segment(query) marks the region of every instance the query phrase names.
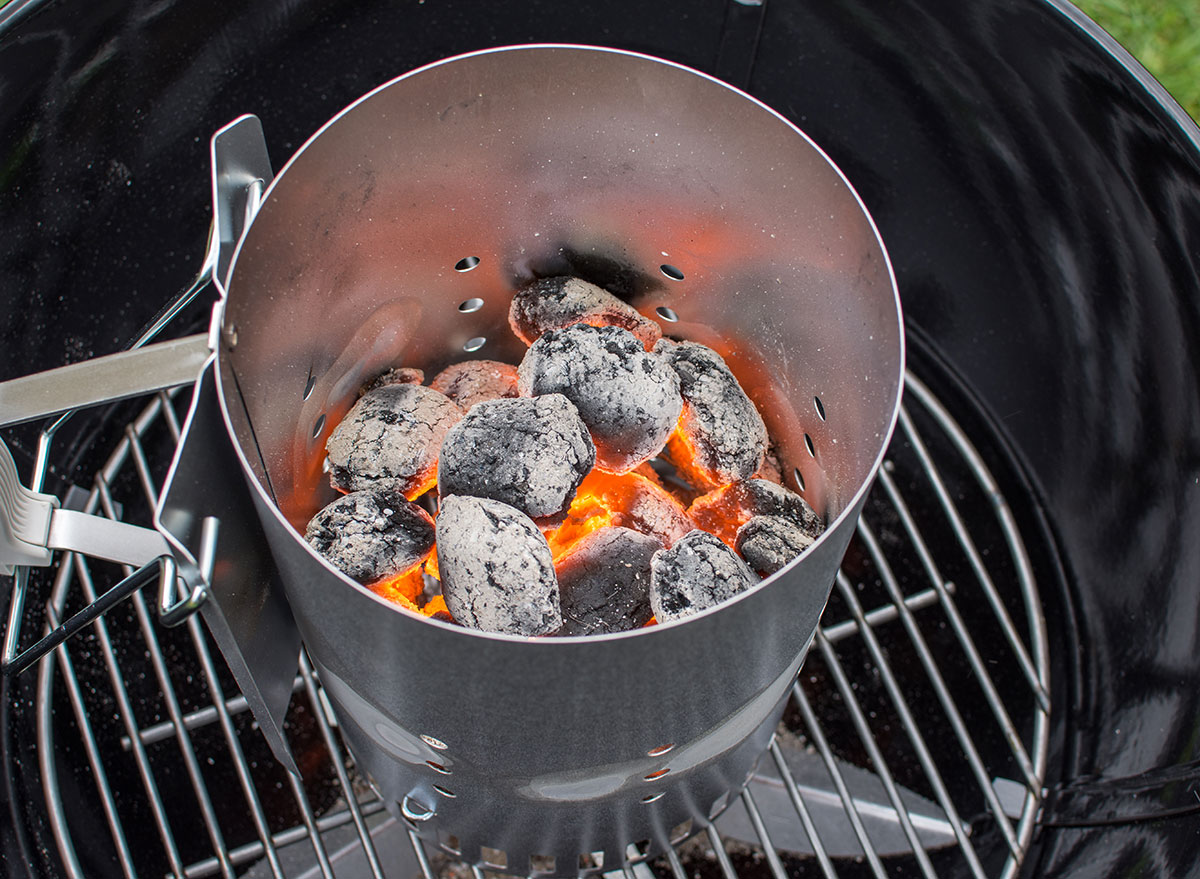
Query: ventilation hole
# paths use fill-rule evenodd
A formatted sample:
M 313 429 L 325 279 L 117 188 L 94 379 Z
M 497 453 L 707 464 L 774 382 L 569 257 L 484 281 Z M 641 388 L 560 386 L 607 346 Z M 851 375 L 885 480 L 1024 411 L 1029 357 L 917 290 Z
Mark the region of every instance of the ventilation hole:
M 473 352 L 482 348 L 486 343 L 486 337 L 479 336 L 469 339 L 463 346 L 463 350 L 469 352 Z
M 556 856 L 532 854 L 530 860 L 531 870 L 533 874 L 544 873 L 553 873 L 556 869 Z
M 802 473 L 798 468 L 794 468 L 792 473 L 794 481 L 799 490 L 803 493 L 806 489 L 806 485 Z
M 668 753 L 675 748 L 675 743 L 670 743 L 663 745 L 651 749 L 647 752 L 647 756 L 654 757 L 662 756 Z
M 442 844 L 445 849 L 450 852 L 457 855 L 461 855 L 461 848 L 459 838 L 455 835 L 446 835 L 445 840 Z
M 308 376 L 301 400 L 307 400 L 311 394 L 315 386 L 316 380 L 315 376 L 310 372 Z
M 602 868 L 604 864 L 604 851 L 595 851 L 595 852 L 579 854 L 578 864 L 580 871 L 585 871 L 596 870 Z
M 709 818 L 714 819 L 723 812 L 727 805 L 728 801 L 728 792 L 720 795 L 713 803 L 709 811 Z
M 451 771 L 441 764 L 433 761 L 426 761 L 426 764 L 437 772 L 444 775 L 448 775 L 452 774 Z
M 672 309 L 666 306 L 661 306 L 655 309 L 659 317 L 668 322 L 677 322 L 679 319 L 677 313 Z
M 674 844 L 682 841 L 692 834 L 693 826 L 693 819 L 689 818 L 677 825 L 670 831 L 669 838 L 670 842 Z
M 467 272 L 472 270 L 478 266 L 480 262 L 479 258 L 475 256 L 470 256 L 459 260 L 454 266 L 454 269 L 459 272 Z
M 482 862 L 488 865 L 501 868 L 506 868 L 508 864 L 507 855 L 505 851 L 492 848 L 485 846 L 481 846 L 480 855 Z
M 439 750 L 445 750 L 449 747 L 445 743 L 440 740 L 428 735 L 423 734 L 419 736 L 423 742 L 433 748 Z
M 813 441 L 811 437 L 805 432 L 804 438 L 805 444 L 809 454 L 815 458 L 815 449 Z
M 641 802 L 645 804 L 649 804 L 661 799 L 666 793 L 661 791 L 656 793 L 647 795 L 641 798 Z
M 664 768 L 645 775 L 643 780 L 650 781 L 663 777 L 670 772 L 670 768 Z
M 814 395 L 814 402 L 815 408 L 821 421 L 826 421 L 826 412 L 823 404 L 820 398 Z
M 484 304 L 484 300 L 478 297 L 467 299 L 458 305 L 458 310 L 462 313 L 472 313 L 480 310 Z
M 440 785 L 434 785 L 433 788 L 436 792 L 448 798 L 455 798 L 456 796 L 453 792 L 444 787 Z
M 326 414 L 322 413 L 316 420 L 313 427 L 312 436 L 314 439 L 318 437 L 323 430 L 326 420 Z
M 433 809 L 421 803 L 410 796 L 406 796 L 401 803 L 401 811 L 403 816 L 410 821 L 415 822 L 423 822 L 428 820 L 434 816 L 435 812 Z
M 662 274 L 668 278 L 675 281 L 682 281 L 686 275 L 678 268 L 669 264 L 663 264 L 659 267 Z

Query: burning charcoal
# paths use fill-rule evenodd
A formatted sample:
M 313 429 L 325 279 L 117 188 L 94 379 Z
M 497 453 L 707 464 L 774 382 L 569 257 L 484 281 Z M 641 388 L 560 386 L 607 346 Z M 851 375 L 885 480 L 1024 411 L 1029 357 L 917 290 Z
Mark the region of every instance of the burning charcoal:
M 658 540 L 623 527 L 605 527 L 591 533 L 579 541 L 557 564 L 563 621 L 559 635 L 589 635 L 640 628 L 652 617 L 649 600 L 651 557 L 663 547 Z
M 822 533 L 824 526 L 820 518 L 802 497 L 777 484 L 761 479 L 752 479 L 745 482 L 725 486 L 696 499 L 688 510 L 688 514 L 698 527 L 713 534 L 732 547 L 736 544 L 738 530 L 753 517 L 761 515 L 778 516 L 789 520 L 814 539 Z
M 531 636 L 555 632 L 562 625 L 558 586 L 549 547 L 534 523 L 520 511 L 496 500 L 452 495 L 443 499 L 436 526 L 438 564 L 446 604 L 455 621 L 466 626 L 489 632 Z
M 736 536 L 736 549 L 751 567 L 762 576 L 769 576 L 785 566 L 814 542 L 814 536 L 790 519 L 781 516 L 761 515 L 753 517 L 738 529 Z
M 420 564 L 433 548 L 434 525 L 428 514 L 394 490 L 366 490 L 341 496 L 317 513 L 308 524 L 304 537 L 323 557 L 348 576 L 364 584 L 378 583 L 417 570 L 416 591 L 420 591 Z
M 486 400 L 518 397 L 517 372 L 514 366 L 502 362 L 487 360 L 475 360 L 454 364 L 441 371 L 429 384 L 432 389 L 444 394 L 466 412 L 476 403 Z
M 438 452 L 445 434 L 462 416 L 461 410 L 445 396 L 429 388 L 410 384 L 397 384 L 379 387 L 365 394 L 351 409 L 330 435 L 326 444 L 332 486 L 344 492 L 372 488 L 393 488 L 412 500 L 435 484 Z
M 421 385 L 424 381 L 424 372 L 420 369 L 408 367 L 398 367 L 389 370 L 364 385 L 360 393 L 360 397 L 378 388 L 390 385 L 410 384 Z
M 664 454 L 688 480 L 701 487 L 707 488 L 748 479 L 763 465 L 768 439 L 766 428 L 761 416 L 721 357 L 711 349 L 696 343 L 663 339 L 653 347 L 672 367 L 679 377 L 684 406 L 679 428 L 671 436 Z
M 567 510 L 581 481 L 595 463 L 595 447 L 574 405 L 559 393 L 533 398 L 503 399 L 480 402 L 446 434 L 438 466 L 439 493 L 444 496 L 457 494 L 491 498 L 514 507 L 532 517 L 556 516 Z
M 758 579 L 744 561 L 718 538 L 697 529 L 684 536 L 670 549 L 657 551 L 653 556 L 650 595 L 651 608 L 660 623 L 688 616 L 719 604 L 754 585 Z
M 556 559 L 560 557 L 579 540 L 597 528 L 608 526 L 621 526 L 652 537 L 663 547 L 668 547 L 695 527 L 681 504 L 661 487 L 638 473 L 616 475 L 594 470 L 581 483 L 565 519 L 559 527 L 546 535 Z
M 682 405 L 677 375 L 663 360 L 645 351 L 641 343 L 624 329 L 577 324 L 561 330 L 549 330 L 530 347 L 518 370 L 520 393 L 531 396 L 561 393 L 576 405 L 595 442 L 597 467 L 610 472 L 625 473 L 659 453 L 677 423 Z
M 368 584 L 371 591 L 389 601 L 417 613 L 423 613 L 419 605 L 424 582 L 423 571 L 423 564 L 418 564 L 403 573 L 376 583 Z
M 631 306 L 599 287 L 576 278 L 566 277 L 552 277 L 538 280 L 517 291 L 511 302 L 509 321 L 515 335 L 530 346 L 548 330 L 559 329 L 578 323 L 584 323 L 596 326 L 617 326 L 629 331 L 640 340 L 646 349 L 650 349 L 662 335 L 657 323 L 641 315 Z

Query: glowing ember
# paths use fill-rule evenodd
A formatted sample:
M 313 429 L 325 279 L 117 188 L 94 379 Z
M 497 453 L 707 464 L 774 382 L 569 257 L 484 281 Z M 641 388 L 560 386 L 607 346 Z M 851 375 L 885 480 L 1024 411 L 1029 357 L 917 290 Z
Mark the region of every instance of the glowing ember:
M 667 548 L 695 527 L 681 504 L 656 483 L 639 473 L 613 474 L 593 470 L 582 482 L 561 526 L 547 533 L 546 537 L 556 562 L 579 540 L 602 527 L 620 526 L 651 536 Z
M 752 479 L 745 482 L 726 485 L 695 500 L 688 510 L 689 515 L 697 527 L 714 535 L 732 548 L 736 547 L 738 530 L 754 516 L 763 515 L 779 516 L 788 519 L 815 538 L 824 529 L 820 519 L 802 497 L 774 483 L 759 479 Z
M 720 355 L 708 347 L 693 342 L 678 342 L 664 339 L 655 345 L 654 352 L 669 363 L 679 378 L 679 385 L 684 404 L 678 424 L 668 441 L 664 456 L 674 464 L 686 478 L 698 487 L 710 488 L 751 478 L 763 466 L 768 440 L 766 428 L 761 416 Z
M 599 634 L 656 625 L 715 606 L 783 567 L 815 541 L 824 525 L 803 498 L 781 486 L 783 465 L 770 443 L 762 418 L 718 352 L 698 343 L 661 338 L 660 327 L 611 294 L 577 279 L 551 278 L 528 285 L 513 297 L 509 321 L 517 336 L 531 346 L 519 367 L 484 359 L 446 366 L 425 388 L 422 370 L 400 366 L 372 381 L 326 443 L 331 484 L 346 494 L 313 517 L 305 536 L 335 566 L 385 599 L 414 613 L 486 631 L 526 636 Z M 409 501 L 428 492 L 422 501 L 437 521 Z

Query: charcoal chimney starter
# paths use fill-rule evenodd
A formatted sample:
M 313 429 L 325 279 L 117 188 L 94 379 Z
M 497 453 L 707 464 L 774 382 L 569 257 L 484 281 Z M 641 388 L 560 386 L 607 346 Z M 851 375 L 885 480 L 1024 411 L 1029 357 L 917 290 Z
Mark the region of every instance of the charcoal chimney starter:
M 680 824 L 702 827 L 742 788 L 775 729 L 895 421 L 903 370 L 903 338 L 894 278 L 876 228 L 846 179 L 807 137 L 769 108 L 717 80 L 665 61 L 616 50 L 542 44 L 474 53 L 422 68 L 370 92 L 323 127 L 275 177 L 233 260 L 221 322 L 218 384 L 224 413 L 298 625 L 351 749 L 387 805 L 421 835 L 475 863 L 516 873 L 570 874 L 616 867 L 662 850 Z M 525 348 L 507 329 L 512 292 L 537 279 L 573 274 L 615 293 L 671 338 L 703 343 L 719 353 L 763 415 L 788 486 L 824 515 L 828 528 L 798 560 L 719 607 L 654 627 L 588 637 L 533 638 L 477 632 L 400 610 L 337 570 L 301 538 L 306 524 L 334 496 L 322 472 L 326 441 L 370 378 L 398 365 L 436 373 L 468 358 L 518 363 Z

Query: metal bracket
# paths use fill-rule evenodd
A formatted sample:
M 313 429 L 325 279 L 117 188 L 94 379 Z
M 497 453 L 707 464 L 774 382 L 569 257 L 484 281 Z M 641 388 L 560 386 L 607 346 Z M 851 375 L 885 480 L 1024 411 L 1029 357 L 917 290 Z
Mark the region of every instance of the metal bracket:
M 260 120 L 254 115 L 243 115 L 217 131 L 211 139 L 212 185 L 214 213 L 214 230 L 207 262 L 211 262 L 217 287 L 224 299 L 228 273 L 237 244 L 259 208 L 263 192 L 273 179 L 273 173 Z
M 227 433 L 217 392 L 215 354 L 207 363 L 198 380 L 177 453 L 163 487 L 154 521 L 172 548 L 172 558 L 164 564 L 164 582 L 176 581 L 169 573 L 177 565 L 178 577 L 189 593 L 170 605 L 164 592 L 160 613 L 168 624 L 185 618 L 198 606 L 276 758 L 293 774 L 298 774 L 282 727 L 299 661 L 300 639 L 239 462 Z

